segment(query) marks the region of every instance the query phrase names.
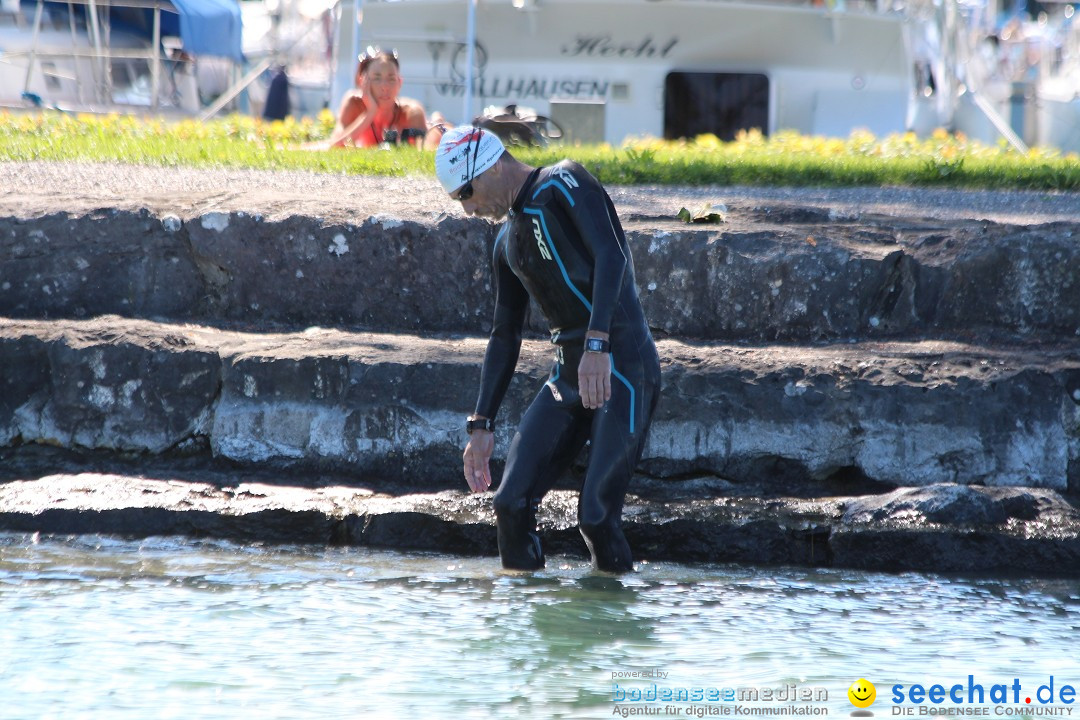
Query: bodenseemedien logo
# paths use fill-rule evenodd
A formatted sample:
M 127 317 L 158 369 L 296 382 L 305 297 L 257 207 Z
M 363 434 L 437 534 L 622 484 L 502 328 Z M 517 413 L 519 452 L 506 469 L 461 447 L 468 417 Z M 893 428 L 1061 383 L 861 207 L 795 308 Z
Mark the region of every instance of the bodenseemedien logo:
M 657 715 L 700 718 L 718 716 L 771 718 L 793 716 L 829 716 L 829 690 L 819 686 L 804 686 L 790 681 L 779 687 L 757 686 L 718 686 L 683 685 L 672 679 L 667 671 L 651 667 L 643 669 L 619 669 L 611 672 L 612 685 L 611 694 L 613 715 L 624 717 L 644 715 Z M 638 683 L 648 681 L 643 687 Z
M 859 717 L 873 716 L 873 712 L 866 709 L 872 705 L 876 699 L 876 687 L 867 680 L 860 678 L 849 687 L 847 695 L 852 705 L 860 709 L 851 713 L 852 716 Z

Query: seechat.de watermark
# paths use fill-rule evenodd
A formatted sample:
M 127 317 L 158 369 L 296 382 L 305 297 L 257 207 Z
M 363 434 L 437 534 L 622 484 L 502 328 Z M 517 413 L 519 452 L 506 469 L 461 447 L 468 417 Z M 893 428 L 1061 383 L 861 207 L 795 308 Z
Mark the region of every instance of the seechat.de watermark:
M 927 682 L 908 684 L 895 684 L 891 686 L 891 716 L 997 716 L 1001 717 L 1072 716 L 1077 697 L 1074 685 L 1051 676 L 1041 683 L 1022 682 L 1020 678 L 1013 678 L 1007 681 L 997 680 L 990 682 L 978 679 L 970 673 L 965 681 Z

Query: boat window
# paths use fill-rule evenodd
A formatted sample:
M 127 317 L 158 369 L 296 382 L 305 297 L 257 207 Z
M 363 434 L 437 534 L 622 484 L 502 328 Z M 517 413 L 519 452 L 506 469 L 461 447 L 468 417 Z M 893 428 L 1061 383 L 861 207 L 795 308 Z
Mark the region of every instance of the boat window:
M 768 129 L 769 80 L 765 75 L 758 73 L 671 72 L 665 80 L 664 105 L 664 135 L 668 140 L 710 133 L 725 141 L 733 140 L 738 131 L 757 128 L 767 135 Z

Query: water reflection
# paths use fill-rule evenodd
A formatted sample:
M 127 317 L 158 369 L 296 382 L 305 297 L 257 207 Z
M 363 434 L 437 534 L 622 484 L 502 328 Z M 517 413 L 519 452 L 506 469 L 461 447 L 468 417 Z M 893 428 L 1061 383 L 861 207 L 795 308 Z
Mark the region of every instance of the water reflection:
M 655 646 L 654 625 L 649 617 L 636 612 L 640 599 L 640 584 L 637 580 L 594 574 L 573 578 L 524 578 L 510 586 L 508 595 L 517 590 L 519 609 L 527 620 L 518 627 L 516 640 L 522 648 L 529 648 L 528 657 L 514 657 L 513 662 L 528 680 L 525 688 L 548 687 L 545 698 L 563 703 L 569 708 L 595 707 L 610 701 L 610 673 L 637 649 Z M 529 696 L 524 694 L 514 698 L 519 707 L 528 707 Z
M 0 716 L 5 718 L 88 717 L 280 718 L 333 717 L 610 717 L 614 672 L 661 670 L 668 675 L 656 683 L 686 687 L 815 686 L 828 687 L 833 714 L 848 715 L 844 691 L 858 677 L 887 684 L 1024 675 L 1039 683 L 1050 675 L 1080 681 L 1072 645 L 1080 602 L 1080 586 L 1073 580 L 1007 580 L 845 571 L 653 564 L 625 578 L 594 574 L 584 563 L 554 559 L 550 569 L 536 574 L 505 574 L 495 559 L 383 552 L 354 548 L 280 548 L 163 539 L 129 542 L 106 538 L 34 539 L 24 535 L 0 535 Z

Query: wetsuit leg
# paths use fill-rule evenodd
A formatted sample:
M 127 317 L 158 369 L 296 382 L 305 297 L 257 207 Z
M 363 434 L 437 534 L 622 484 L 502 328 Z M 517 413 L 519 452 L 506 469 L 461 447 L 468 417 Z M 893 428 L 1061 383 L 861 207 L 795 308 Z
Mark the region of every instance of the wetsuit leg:
M 624 496 L 643 450 L 660 390 L 660 371 L 655 346 L 649 340 L 636 348 L 620 351 L 615 347 L 612 354 L 613 370 L 611 399 L 592 418 L 589 464 L 579 500 L 579 528 L 591 552 L 595 568 L 609 572 L 633 571 L 632 554 L 621 527 Z
M 543 568 L 545 560 L 536 526 L 536 512 L 543 497 L 568 468 L 587 440 L 589 431 L 589 417 L 578 401 L 576 408 L 571 398 L 564 397 L 562 402 L 556 401 L 549 387 L 545 385 L 527 410 L 511 443 L 502 479 L 493 500 L 497 519 L 499 548 L 503 566 L 508 569 L 529 570 Z

